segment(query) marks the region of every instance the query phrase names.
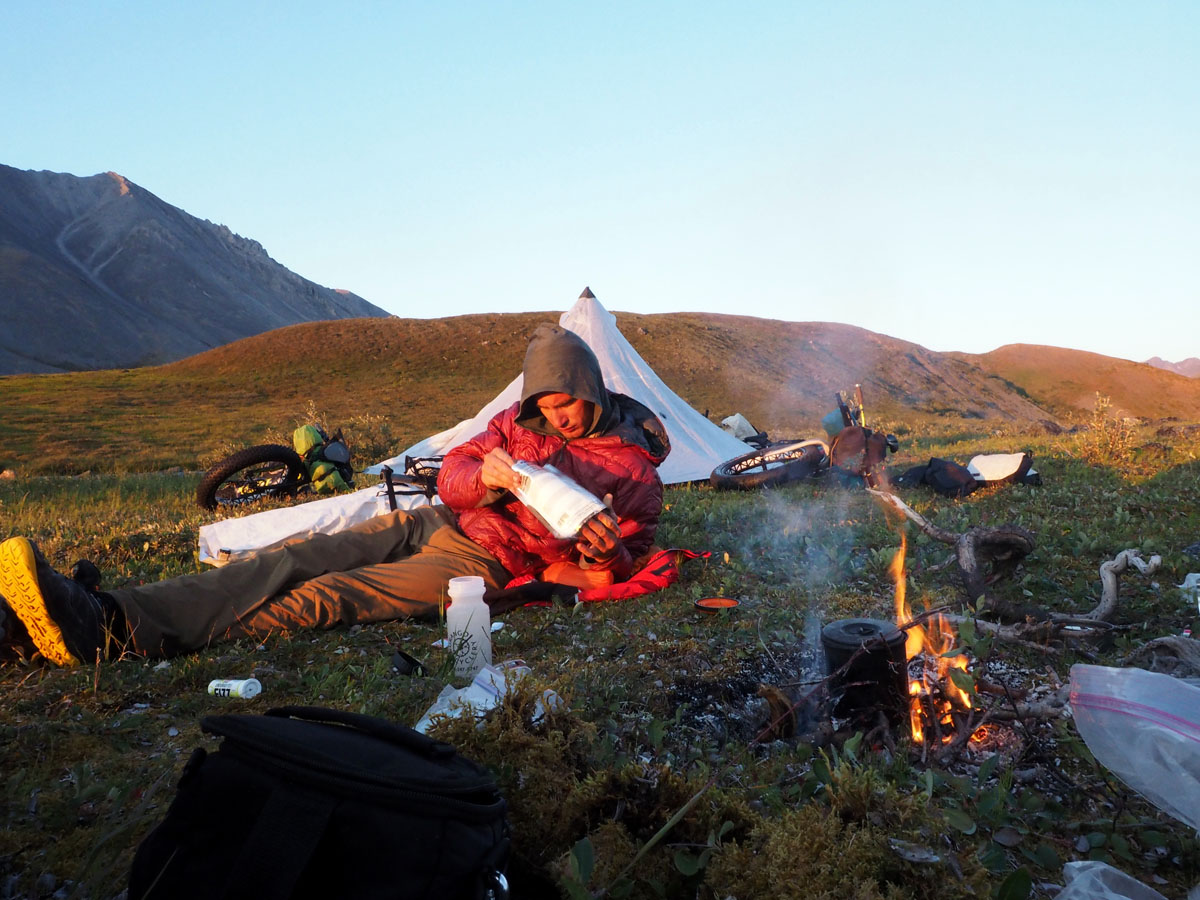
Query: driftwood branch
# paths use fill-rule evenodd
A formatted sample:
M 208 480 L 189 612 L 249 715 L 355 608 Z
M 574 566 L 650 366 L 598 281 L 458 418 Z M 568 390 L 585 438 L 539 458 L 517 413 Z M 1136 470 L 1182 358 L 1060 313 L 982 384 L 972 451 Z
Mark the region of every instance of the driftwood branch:
M 1054 654 L 1059 651 L 1050 645 L 1050 640 L 1071 638 L 1076 640 L 1096 638 L 1113 630 L 1111 620 L 1119 602 L 1119 576 L 1132 568 L 1147 576 L 1156 573 L 1162 564 L 1159 555 L 1144 561 L 1137 549 L 1125 549 L 1100 566 L 1101 600 L 1093 610 L 1079 614 L 1061 614 L 1007 603 L 990 594 L 986 587 L 1000 578 L 1011 574 L 1034 547 L 1033 535 L 1025 529 L 1011 524 L 993 528 L 976 527 L 959 534 L 935 525 L 891 492 L 868 488 L 869 492 L 892 511 L 900 513 L 923 533 L 939 542 L 953 545 L 967 601 L 971 605 L 983 597 L 983 607 L 1010 625 L 971 618 L 979 632 Z M 969 617 L 947 613 L 947 619 L 957 626 Z M 983 575 L 983 565 L 990 565 L 990 575 Z M 1200 671 L 1199 655 L 1196 664 Z
M 1014 702 L 997 704 L 991 710 L 991 718 L 1000 721 L 1026 720 L 1031 719 L 1042 720 L 1062 717 L 1069 702 L 1070 692 L 1069 685 L 1062 685 L 1052 694 L 1036 702 Z
M 1009 624 L 1000 624 L 958 614 L 946 614 L 944 618 L 957 627 L 970 619 L 978 632 L 992 636 L 1007 643 L 1016 643 L 1042 652 L 1059 653 L 1058 649 L 1050 646 L 1048 642 L 1061 631 L 1063 626 L 1047 621 L 1031 621 Z
M 982 597 L 987 608 L 1006 620 L 1021 620 L 1040 617 L 1040 612 L 1011 604 L 997 598 L 988 592 L 988 585 L 1011 574 L 1034 547 L 1034 536 L 1027 530 L 1016 525 L 1006 524 L 996 528 L 976 527 L 960 534 L 946 530 L 932 523 L 891 492 L 868 488 L 870 493 L 892 510 L 902 514 L 925 534 L 936 541 L 954 546 L 956 559 L 968 603 L 973 604 Z M 989 567 L 989 573 L 985 575 L 984 566 Z
M 1200 676 L 1200 641 L 1184 636 L 1164 636 L 1150 641 L 1128 654 L 1120 661 L 1122 666 L 1138 666 L 1149 670 L 1182 678 L 1194 678 Z
M 1153 575 L 1161 565 L 1161 556 L 1154 555 L 1147 561 L 1141 559 L 1140 552 L 1135 549 L 1127 549 L 1117 554 L 1115 558 L 1101 565 L 1100 572 L 1102 587 L 1102 598 L 1098 606 L 1089 613 L 1085 614 L 1084 618 L 1101 621 L 1109 621 L 1117 606 L 1118 598 L 1118 576 L 1131 567 L 1136 568 L 1141 575 L 1148 576 Z

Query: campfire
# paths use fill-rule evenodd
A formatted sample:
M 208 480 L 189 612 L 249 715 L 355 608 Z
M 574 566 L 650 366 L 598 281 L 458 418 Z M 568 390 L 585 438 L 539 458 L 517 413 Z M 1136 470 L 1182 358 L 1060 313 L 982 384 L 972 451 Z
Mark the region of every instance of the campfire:
M 905 657 L 908 663 L 909 724 L 914 744 L 948 744 L 966 727 L 972 705 L 971 695 L 964 688 L 967 684 L 968 659 L 965 654 L 952 652 L 956 644 L 957 635 L 950 620 L 939 613 L 917 622 L 907 601 L 906 538 L 902 530 L 901 542 L 890 567 L 895 586 L 895 619 L 897 626 L 905 631 Z M 981 741 L 984 735 L 978 734 L 972 737 Z

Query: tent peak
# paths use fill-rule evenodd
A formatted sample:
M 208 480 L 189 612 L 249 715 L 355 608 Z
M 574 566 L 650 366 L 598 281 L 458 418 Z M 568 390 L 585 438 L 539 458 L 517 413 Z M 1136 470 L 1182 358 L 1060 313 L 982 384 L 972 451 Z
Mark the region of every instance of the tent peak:
M 590 287 L 585 286 L 584 290 L 580 295 L 579 299 L 596 299 L 595 295 L 591 291 Z

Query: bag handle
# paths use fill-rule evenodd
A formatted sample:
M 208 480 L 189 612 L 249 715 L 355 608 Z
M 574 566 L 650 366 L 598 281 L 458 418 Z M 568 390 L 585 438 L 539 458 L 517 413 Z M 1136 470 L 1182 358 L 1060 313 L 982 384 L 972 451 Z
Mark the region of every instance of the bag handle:
M 453 745 L 427 736 L 410 728 L 374 717 L 324 707 L 284 706 L 267 710 L 265 714 L 271 716 L 301 719 L 307 721 L 343 725 L 403 747 L 430 759 L 447 759 L 454 756 L 456 751 Z

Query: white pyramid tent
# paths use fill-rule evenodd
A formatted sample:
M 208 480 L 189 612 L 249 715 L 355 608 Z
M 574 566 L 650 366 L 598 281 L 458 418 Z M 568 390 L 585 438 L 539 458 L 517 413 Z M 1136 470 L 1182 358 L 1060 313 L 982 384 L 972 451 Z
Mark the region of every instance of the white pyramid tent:
M 658 377 L 616 327 L 616 320 L 587 288 L 573 306 L 560 317 L 559 324 L 581 336 L 597 356 L 607 388 L 640 401 L 660 418 L 670 438 L 671 452 L 658 471 L 665 485 L 707 479 L 717 463 L 750 452 L 753 448 L 717 426 L 684 402 Z M 385 511 L 389 508 L 380 488 L 374 486 L 356 492 L 206 525 L 200 529 L 200 560 L 218 564 L 315 532 L 332 532 Z M 472 418 L 423 440 L 400 453 L 363 471 L 375 475 L 386 465 L 403 472 L 405 458 L 440 456 L 483 431 L 491 417 L 520 400 L 522 378 L 520 374 Z M 409 506 L 425 502 L 422 496 L 397 498 Z
M 707 479 L 717 463 L 751 451 L 752 447 L 735 438 L 699 413 L 680 398 L 661 380 L 616 327 L 616 318 L 604 308 L 588 288 L 561 318 L 558 324 L 583 338 L 598 358 L 606 386 L 611 390 L 634 398 L 652 410 L 664 424 L 671 442 L 671 453 L 658 470 L 665 485 Z M 378 472 L 383 464 L 402 471 L 405 457 L 439 456 L 485 430 L 488 422 L 494 415 L 520 400 L 523 376 L 519 375 L 472 418 L 419 442 L 402 453 L 365 471 Z

